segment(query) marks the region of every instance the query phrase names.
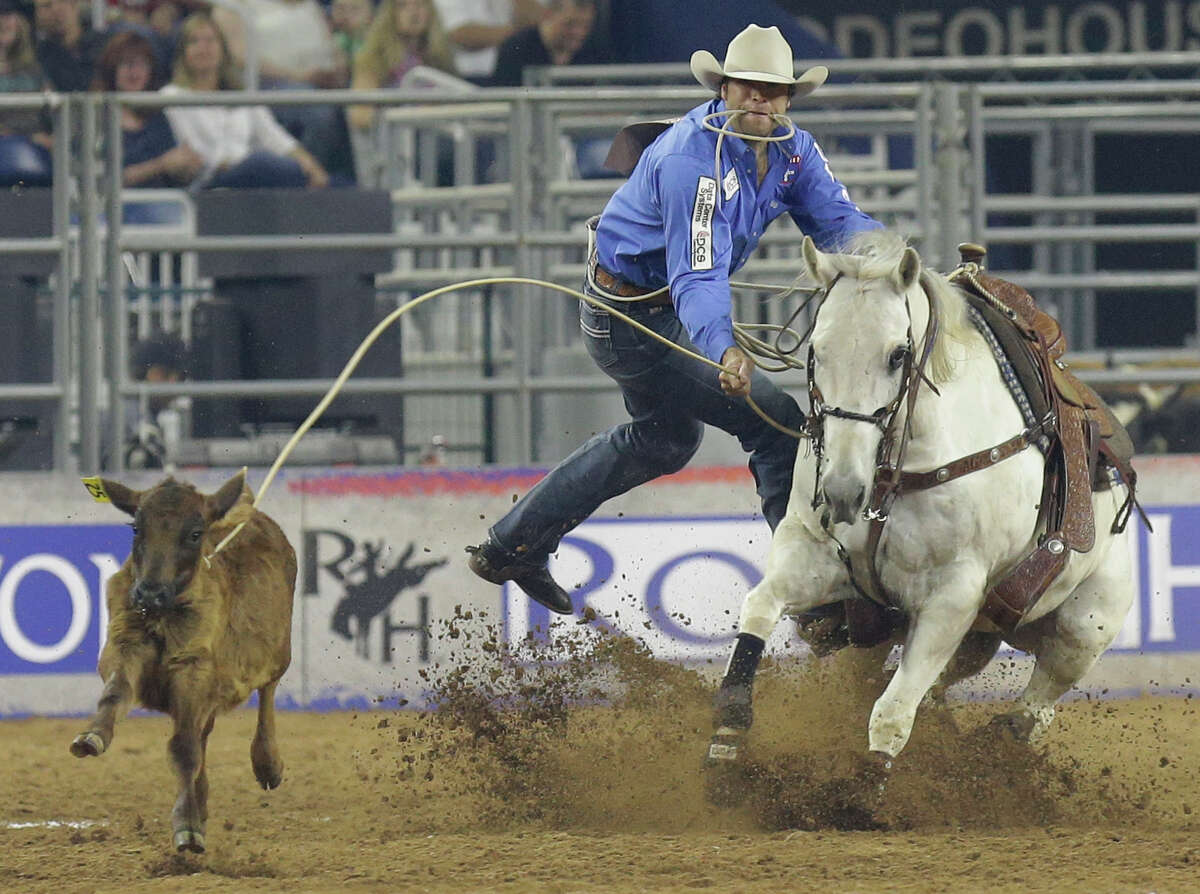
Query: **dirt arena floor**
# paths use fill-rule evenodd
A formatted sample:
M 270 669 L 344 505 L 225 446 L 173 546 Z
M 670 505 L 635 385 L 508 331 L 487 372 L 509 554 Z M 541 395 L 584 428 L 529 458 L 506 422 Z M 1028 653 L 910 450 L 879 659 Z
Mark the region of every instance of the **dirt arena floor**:
M 1197 701 L 1182 697 L 1070 702 L 1041 746 L 1031 749 L 1000 738 L 985 726 L 995 704 L 927 705 L 881 799 L 864 808 L 855 782 L 873 686 L 848 686 L 836 657 L 801 671 L 765 667 L 757 687 L 757 721 L 737 808 L 710 807 L 699 765 L 709 734 L 708 689 L 699 677 L 619 648 L 550 669 L 532 670 L 488 652 L 433 682 L 440 710 L 279 715 L 280 742 L 286 764 L 284 785 L 271 793 L 257 789 L 247 758 L 255 714 L 242 710 L 219 720 L 209 746 L 211 793 L 207 854 L 178 856 L 169 847 L 174 784 L 166 759 L 167 720 L 136 715 L 119 727 L 111 750 L 99 759 L 75 760 L 66 749 L 82 720 L 40 718 L 0 722 L 0 892 L 261 892 L 528 891 L 587 892 L 682 891 L 1141 892 L 1200 892 L 1200 778 Z

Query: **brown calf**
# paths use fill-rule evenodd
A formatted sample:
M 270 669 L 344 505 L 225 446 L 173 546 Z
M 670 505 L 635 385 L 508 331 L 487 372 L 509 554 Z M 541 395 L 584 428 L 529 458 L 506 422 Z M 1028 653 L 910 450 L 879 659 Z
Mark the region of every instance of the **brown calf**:
M 258 725 L 251 749 L 252 770 L 264 790 L 279 786 L 284 768 L 275 742 L 274 697 L 276 685 L 290 664 L 292 605 L 297 566 L 294 550 L 276 523 L 254 508 L 243 470 L 209 497 L 170 477 L 147 491 L 135 491 L 107 479 L 102 484 L 114 506 L 134 517 L 132 554 L 107 584 L 108 629 L 98 668 L 105 685 L 95 714 L 69 747 L 76 757 L 99 756 L 111 745 L 115 721 L 136 704 L 171 715 L 175 727 L 167 748 L 179 780 L 179 794 L 172 813 L 174 846 L 179 850 L 204 851 L 208 788 L 205 752 L 216 714 L 238 706 L 256 689 L 259 695 Z M 244 520 L 245 526 L 222 550 L 212 555 L 219 542 Z

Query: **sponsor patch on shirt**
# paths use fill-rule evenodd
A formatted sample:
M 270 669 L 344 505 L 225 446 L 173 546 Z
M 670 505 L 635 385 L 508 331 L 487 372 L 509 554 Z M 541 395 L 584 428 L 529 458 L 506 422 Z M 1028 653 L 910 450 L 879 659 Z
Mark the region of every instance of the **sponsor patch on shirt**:
M 698 180 L 691 219 L 690 238 L 690 248 L 691 266 L 693 270 L 705 270 L 712 269 L 714 260 L 713 235 L 712 225 L 717 193 L 717 184 L 715 178 L 701 176 Z
M 738 192 L 740 185 L 735 169 L 731 168 L 724 178 L 722 184 L 724 200 L 728 201 Z
M 782 182 L 786 186 L 796 177 L 802 158 L 798 155 L 791 156 L 783 175 Z

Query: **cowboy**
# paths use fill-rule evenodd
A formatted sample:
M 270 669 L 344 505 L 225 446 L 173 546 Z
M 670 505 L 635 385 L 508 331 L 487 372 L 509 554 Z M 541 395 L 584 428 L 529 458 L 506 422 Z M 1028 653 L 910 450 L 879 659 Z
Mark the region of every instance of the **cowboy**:
M 729 277 L 751 257 L 767 224 L 786 212 L 823 248 L 836 248 L 857 232 L 882 226 L 858 208 L 832 173 L 815 139 L 784 116 L 794 98 L 811 93 L 826 80 L 828 69 L 817 65 L 795 78 L 792 50 L 778 29 L 750 25 L 729 42 L 723 66 L 708 51 L 697 51 L 690 60 L 693 76 L 717 95 L 662 131 L 643 152 L 596 222 L 585 291 L 675 343 L 721 364 L 721 372 L 657 341 L 589 303 L 580 302 L 581 327 L 592 359 L 620 386 L 631 420 L 595 436 L 558 465 L 492 527 L 484 544 L 468 548 L 470 569 L 493 584 L 511 581 L 532 599 L 559 614 L 572 612 L 571 596 L 551 577 L 546 564 L 563 536 L 610 498 L 683 467 L 698 449 L 706 422 L 738 437 L 755 479 L 764 517 L 773 531 L 786 510 L 798 441 L 767 424 L 742 398 L 750 395 L 769 417 L 796 430 L 805 417 L 795 400 L 770 381 L 734 341 Z

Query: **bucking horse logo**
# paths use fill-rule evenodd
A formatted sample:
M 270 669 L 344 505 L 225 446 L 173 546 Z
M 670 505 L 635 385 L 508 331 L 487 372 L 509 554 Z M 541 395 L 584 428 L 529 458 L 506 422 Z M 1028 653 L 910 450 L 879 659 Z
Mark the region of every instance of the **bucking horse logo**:
M 446 564 L 446 558 L 410 564 L 415 548 L 415 543 L 410 543 L 398 561 L 385 570 L 381 568 L 380 558 L 385 551 L 383 541 L 363 543 L 363 558 L 347 568 L 342 578 L 346 593 L 336 605 L 331 622 L 332 630 L 347 640 L 354 639 L 356 653 L 365 658 L 369 657 L 368 638 L 371 622 L 377 617 L 386 613 L 397 596 L 405 590 L 418 586 L 431 571 Z M 362 572 L 363 578 L 355 582 L 348 581 L 357 572 Z

